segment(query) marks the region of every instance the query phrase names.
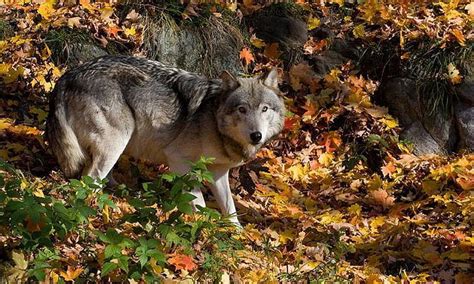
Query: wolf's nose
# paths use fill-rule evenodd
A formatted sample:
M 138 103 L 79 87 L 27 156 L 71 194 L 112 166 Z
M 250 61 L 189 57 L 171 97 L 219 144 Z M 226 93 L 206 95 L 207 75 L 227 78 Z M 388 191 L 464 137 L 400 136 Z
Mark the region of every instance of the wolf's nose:
M 253 144 L 257 144 L 261 140 L 262 136 L 261 132 L 257 132 L 259 131 L 255 132 L 254 132 L 250 134 L 250 138 L 251 138 Z

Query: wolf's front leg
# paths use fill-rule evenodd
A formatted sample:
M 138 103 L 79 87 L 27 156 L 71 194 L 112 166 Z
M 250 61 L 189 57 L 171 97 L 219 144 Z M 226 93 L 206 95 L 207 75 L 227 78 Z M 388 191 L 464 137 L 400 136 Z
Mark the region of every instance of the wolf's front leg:
M 228 177 L 229 169 L 223 170 L 213 170 L 215 182 L 209 186 L 220 208 L 223 215 L 229 216 L 229 220 L 237 226 L 237 227 L 242 228 L 241 224 L 238 220 L 235 205 L 232 196 Z
M 191 205 L 192 205 L 194 211 L 198 211 L 198 205 L 202 207 L 206 207 L 206 205 L 202 192 L 200 188 L 195 188 L 190 191 L 190 193 L 196 197 L 195 199 L 191 201 Z M 190 171 L 190 166 L 187 164 L 179 162 L 169 162 L 169 165 L 170 171 L 176 173 L 180 175 L 184 175 Z

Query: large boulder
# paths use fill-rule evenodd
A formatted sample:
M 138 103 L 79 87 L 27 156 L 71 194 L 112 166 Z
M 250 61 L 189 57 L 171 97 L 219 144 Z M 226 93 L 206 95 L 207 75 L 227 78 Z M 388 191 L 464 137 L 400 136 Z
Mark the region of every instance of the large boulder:
M 215 17 L 204 19 L 205 23 L 196 26 L 188 25 L 183 25 L 179 26 L 172 18 L 166 15 L 162 15 L 159 19 L 153 20 L 149 20 L 146 24 L 147 28 L 144 38 L 144 47 L 147 57 L 157 60 L 169 65 L 174 66 L 190 71 L 195 72 L 211 77 L 217 77 L 222 71 L 227 70 L 235 74 L 243 71 L 238 55 L 243 46 L 243 38 L 241 32 L 229 22 Z
M 468 105 L 474 106 L 474 51 L 471 55 L 469 60 L 466 61 L 468 62 L 466 65 L 464 69 L 464 79 L 462 83 L 457 89 L 457 93 L 460 100 L 464 103 Z
M 459 133 L 459 143 L 458 145 L 460 149 L 466 149 L 474 151 L 474 106 L 470 105 L 460 102 L 455 105 L 455 112 L 457 128 Z
M 307 39 L 307 30 L 305 22 L 290 15 L 280 16 L 268 15 L 256 16 L 252 15 L 250 21 L 252 26 L 255 30 L 257 37 L 262 39 L 268 43 L 279 43 L 282 47 L 296 48 L 304 45 Z
M 445 154 L 453 151 L 457 142 L 457 132 L 453 115 L 449 114 L 437 113 L 430 115 L 425 114 L 418 95 L 415 81 L 407 78 L 392 78 L 384 83 L 380 89 L 380 97 L 382 104 L 386 105 L 392 114 L 399 119 L 401 125 L 404 129 L 400 136 L 410 141 L 415 145 L 414 152 L 417 154 Z
M 405 139 L 413 143 L 414 149 L 414 153 L 419 155 L 428 154 L 442 154 L 446 153 L 446 149 L 442 148 L 435 140 L 426 129 L 420 121 L 416 121 L 405 128 L 403 132 L 400 134 L 400 138 Z

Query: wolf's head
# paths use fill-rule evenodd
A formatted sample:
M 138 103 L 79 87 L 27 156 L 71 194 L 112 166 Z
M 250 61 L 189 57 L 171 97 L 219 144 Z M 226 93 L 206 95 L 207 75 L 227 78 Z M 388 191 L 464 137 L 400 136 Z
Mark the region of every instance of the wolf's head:
M 274 69 L 265 77 L 241 78 L 236 78 L 227 72 L 223 72 L 221 76 L 222 84 L 224 91 L 217 109 L 217 122 L 220 133 L 236 142 L 242 148 L 244 156 L 248 156 L 252 155 L 265 143 L 277 135 L 283 129 L 284 115 L 285 110 L 283 101 L 279 94 L 276 68 Z

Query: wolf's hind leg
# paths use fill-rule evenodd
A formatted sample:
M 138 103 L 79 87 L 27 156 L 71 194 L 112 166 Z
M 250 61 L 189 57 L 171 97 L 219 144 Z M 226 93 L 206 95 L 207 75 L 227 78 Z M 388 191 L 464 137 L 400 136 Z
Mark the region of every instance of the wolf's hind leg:
M 103 135 L 102 138 L 96 139 L 96 143 L 92 144 L 90 148 L 91 160 L 86 166 L 83 171 L 83 175 L 87 175 L 96 178 L 105 179 L 103 178 L 111 176 L 111 171 L 113 167 L 116 163 L 128 144 L 129 138 L 124 139 L 124 135 L 121 133 L 111 133 L 112 131 Z

